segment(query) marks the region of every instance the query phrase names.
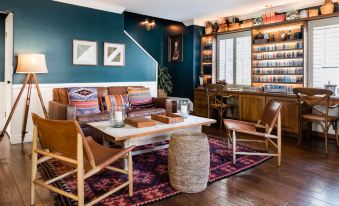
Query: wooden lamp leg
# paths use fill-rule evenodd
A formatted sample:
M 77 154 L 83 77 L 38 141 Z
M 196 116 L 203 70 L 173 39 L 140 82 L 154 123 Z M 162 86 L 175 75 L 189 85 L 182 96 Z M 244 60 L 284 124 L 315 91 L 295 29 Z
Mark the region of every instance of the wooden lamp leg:
M 37 90 L 38 98 L 39 96 L 40 101 L 44 114 L 45 118 L 49 119 L 48 118 L 48 114 L 45 106 L 44 103 L 41 93 L 38 83 L 36 76 L 36 74 L 32 74 L 32 77 Z
M 27 124 L 28 115 L 30 103 L 32 87 L 32 83 L 31 81 L 32 79 L 30 78 L 28 85 L 27 98 L 26 96 L 25 108 L 23 122 L 22 129 L 22 133 L 21 137 L 22 139 L 22 143 L 23 143 L 25 136 L 27 132 L 26 130 Z
M 0 141 L 1 141 L 5 134 L 10 121 L 11 121 L 11 119 L 14 113 L 18 103 L 28 82 L 29 82 L 31 77 L 30 74 L 27 74 L 26 79 L 25 77 L 24 83 L 16 100 L 13 106 L 8 118 L 0 135 Z

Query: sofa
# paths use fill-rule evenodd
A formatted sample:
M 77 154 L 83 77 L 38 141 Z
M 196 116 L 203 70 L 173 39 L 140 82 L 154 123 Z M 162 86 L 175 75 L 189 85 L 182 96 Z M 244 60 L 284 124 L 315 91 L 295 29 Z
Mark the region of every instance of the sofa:
M 77 114 L 77 110 L 75 106 L 70 105 L 69 96 L 68 92 L 70 88 L 53 88 L 53 99 L 49 103 L 49 118 L 55 120 L 77 120 L 86 136 L 90 136 L 94 137 L 96 141 L 101 142 L 101 136 L 103 135 L 97 133 L 97 131 L 94 131 L 89 127 L 85 124 L 90 122 L 105 121 L 109 120 L 110 116 L 109 112 L 102 112 L 90 114 Z M 146 108 L 131 108 L 126 111 L 128 117 L 137 117 L 149 116 L 153 114 L 161 114 L 167 112 L 172 112 L 172 101 L 166 98 L 162 98 L 152 97 L 152 107 Z M 112 87 L 96 87 L 98 99 L 102 96 L 109 95 L 123 95 L 128 94 L 128 88 L 132 87 L 122 86 L 114 86 Z M 145 87 L 134 87 L 131 88 L 144 88 Z
M 103 112 L 92 114 L 77 115 L 76 108 L 75 106 L 70 105 L 69 100 L 68 92 L 68 88 L 53 88 L 53 99 L 49 103 L 49 115 L 50 119 L 59 120 L 77 120 L 81 126 L 89 122 L 104 121 L 109 120 L 109 112 Z M 149 116 L 153 114 L 161 114 L 167 112 L 172 112 L 172 102 L 170 99 L 153 97 L 152 99 L 153 107 L 149 108 L 132 108 L 127 110 L 126 113 L 128 117 L 145 116 Z M 128 88 L 131 87 L 123 86 L 116 86 L 112 87 L 97 87 L 98 99 L 100 95 L 121 95 L 128 94 Z M 140 86 L 141 87 L 133 87 L 136 88 L 144 88 Z

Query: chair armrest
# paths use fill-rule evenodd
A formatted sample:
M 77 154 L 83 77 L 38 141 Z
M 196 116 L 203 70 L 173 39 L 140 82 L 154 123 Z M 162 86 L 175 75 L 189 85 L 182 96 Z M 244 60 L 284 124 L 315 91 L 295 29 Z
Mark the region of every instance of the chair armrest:
M 157 97 L 153 97 L 152 100 L 153 103 L 155 107 L 157 107 L 164 108 L 168 113 L 172 113 L 172 100 L 168 98 Z
M 71 106 L 66 104 L 64 104 L 54 101 L 50 101 L 49 104 L 49 118 L 53 120 L 75 120 L 76 118 L 76 110 L 75 106 Z

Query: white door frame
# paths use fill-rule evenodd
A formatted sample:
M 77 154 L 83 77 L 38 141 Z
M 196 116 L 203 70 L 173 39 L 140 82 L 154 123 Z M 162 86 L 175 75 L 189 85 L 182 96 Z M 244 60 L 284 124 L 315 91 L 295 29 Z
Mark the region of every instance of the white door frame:
M 9 12 L 5 20 L 5 76 L 4 80 L 5 80 L 3 88 L 4 94 L 3 102 L 1 102 L 3 108 L 5 108 L 5 114 L 1 114 L 1 119 L 3 115 L 6 121 L 11 110 L 12 104 L 12 91 L 13 69 L 13 59 L 14 37 L 14 29 L 13 31 L 14 23 L 14 17 L 13 13 Z M 7 127 L 7 132 L 11 131 L 10 130 L 10 124 L 8 128 Z M 4 125 L 0 125 L 2 128 L 3 126 Z M 4 124 L 5 120 L 3 123 Z

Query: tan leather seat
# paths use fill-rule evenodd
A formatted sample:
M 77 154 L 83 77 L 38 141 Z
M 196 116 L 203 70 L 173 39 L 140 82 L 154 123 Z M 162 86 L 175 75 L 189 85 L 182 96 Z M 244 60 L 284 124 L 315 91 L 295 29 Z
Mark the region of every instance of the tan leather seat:
M 134 146 L 124 149 L 114 149 L 102 146 L 94 141 L 92 137 L 85 138 L 79 125 L 75 120 L 50 120 L 42 118 L 33 113 L 32 116 L 34 127 L 32 150 L 32 156 L 31 201 L 31 205 L 34 205 L 35 189 L 35 183 L 41 186 L 77 201 L 79 206 L 84 206 L 84 180 L 99 172 L 103 169 L 107 169 L 129 175 L 128 176 L 128 180 L 119 186 L 108 191 L 104 194 L 90 201 L 87 205 L 93 205 L 117 191 L 127 186 L 129 187 L 129 195 L 133 196 L 133 185 L 132 152 Z M 45 182 L 37 179 L 37 165 L 52 158 L 58 160 L 73 166 L 74 170 L 61 175 Z M 61 190 L 50 184 L 73 173 L 77 173 L 77 195 Z M 117 168 L 111 165 L 118 160 L 128 158 L 128 170 Z M 42 149 L 37 148 L 38 140 L 39 138 Z M 38 155 L 43 156 L 38 159 Z
M 224 122 L 225 126 L 226 124 L 227 129 L 234 131 L 245 131 L 256 132 L 256 128 L 254 123 L 246 122 L 237 120 L 225 119 Z

